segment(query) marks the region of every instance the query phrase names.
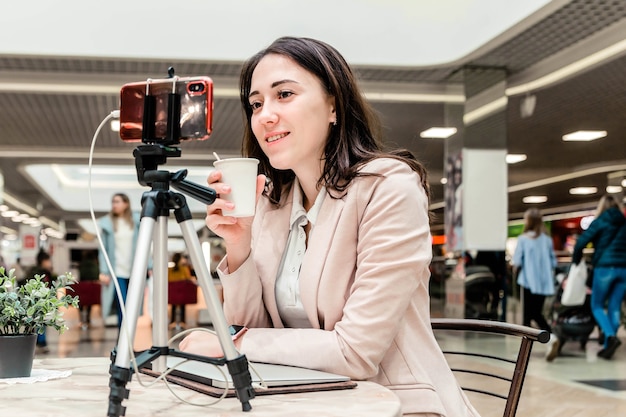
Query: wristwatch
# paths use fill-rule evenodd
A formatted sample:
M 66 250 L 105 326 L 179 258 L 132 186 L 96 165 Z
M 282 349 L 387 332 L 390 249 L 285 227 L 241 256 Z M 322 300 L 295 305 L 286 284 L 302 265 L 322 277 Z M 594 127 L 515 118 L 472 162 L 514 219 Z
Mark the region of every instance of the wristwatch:
M 229 326 L 229 331 L 233 341 L 235 341 L 240 338 L 247 332 L 248 328 L 244 326 L 238 325 L 233 325 Z

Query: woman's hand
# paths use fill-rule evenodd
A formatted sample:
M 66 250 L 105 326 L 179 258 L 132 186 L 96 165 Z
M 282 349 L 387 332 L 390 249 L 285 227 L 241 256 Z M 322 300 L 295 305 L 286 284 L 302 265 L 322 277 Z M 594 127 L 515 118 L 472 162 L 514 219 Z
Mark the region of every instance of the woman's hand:
M 179 345 L 179 349 L 185 352 L 205 356 L 217 358 L 225 356 L 218 338 L 215 334 L 204 331 L 194 331 L 184 338 Z M 242 339 L 241 338 L 235 341 L 235 346 L 238 350 Z
M 100 273 L 99 276 L 99 280 L 101 284 L 106 286 L 110 284 L 111 279 L 110 275 L 102 273 Z
M 207 181 L 209 186 L 215 190 L 219 196 L 212 205 L 207 206 L 207 215 L 205 220 L 207 227 L 217 235 L 223 238 L 225 243 L 229 261 L 229 268 L 231 272 L 237 269 L 249 255 L 251 238 L 251 227 L 254 217 L 239 218 L 230 216 L 224 216 L 222 210 L 232 210 L 235 204 L 219 197 L 231 193 L 231 187 L 227 184 L 220 182 L 223 174 L 218 170 L 214 170 L 209 175 Z M 257 176 L 256 197 L 257 202 L 261 195 L 265 186 L 266 176 L 261 174 Z

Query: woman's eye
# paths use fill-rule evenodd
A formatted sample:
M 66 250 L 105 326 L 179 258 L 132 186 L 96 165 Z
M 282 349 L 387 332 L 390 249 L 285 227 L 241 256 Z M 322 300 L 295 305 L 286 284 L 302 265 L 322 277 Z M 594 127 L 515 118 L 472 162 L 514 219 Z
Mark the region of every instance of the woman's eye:
M 261 107 L 261 103 L 259 102 L 254 102 L 250 103 L 250 106 L 252 110 L 255 110 Z
M 294 94 L 290 91 L 279 91 L 278 93 L 278 97 L 281 98 L 287 98 Z

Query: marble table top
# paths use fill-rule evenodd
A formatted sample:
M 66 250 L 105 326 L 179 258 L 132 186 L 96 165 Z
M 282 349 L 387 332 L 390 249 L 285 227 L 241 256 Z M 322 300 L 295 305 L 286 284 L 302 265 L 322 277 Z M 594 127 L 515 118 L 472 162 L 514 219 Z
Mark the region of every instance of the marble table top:
M 377 384 L 369 382 L 358 382 L 357 388 L 345 390 L 258 396 L 251 401 L 252 411 L 246 412 L 241 411 L 241 403 L 235 398 L 229 398 L 212 405 L 205 405 L 217 399 L 212 397 L 170 384 L 174 392 L 186 401 L 203 406 L 186 404 L 172 394 L 163 382 L 147 387 L 154 379 L 145 375 L 134 376 L 127 386 L 130 390 L 130 398 L 122 403 L 126 408 L 126 416 L 170 416 L 185 417 L 189 416 L 254 417 L 318 417 L 322 416 L 333 417 L 357 416 L 362 417 L 401 417 L 400 400 L 389 390 Z M 102 417 L 107 415 L 109 389 L 108 385 L 109 377 L 108 370 L 110 363 L 109 358 L 64 358 L 60 359 L 36 359 L 33 368 L 60 371 L 71 371 L 71 375 L 46 381 L 29 384 L 0 384 L 0 401 L 2 405 L 2 415 L 23 417 L 36 416 L 65 417 L 75 415 L 83 417 Z

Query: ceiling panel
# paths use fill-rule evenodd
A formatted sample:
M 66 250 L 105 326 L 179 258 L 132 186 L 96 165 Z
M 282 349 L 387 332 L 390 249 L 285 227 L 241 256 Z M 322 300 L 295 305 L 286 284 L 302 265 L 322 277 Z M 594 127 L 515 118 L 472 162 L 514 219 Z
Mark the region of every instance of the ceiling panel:
M 174 66 L 178 75 L 208 75 L 216 79 L 216 88 L 236 89 L 241 62 L 204 62 L 185 60 L 172 61 L 125 58 L 29 56 L 0 55 L 0 80 L 27 83 L 85 84 L 94 87 L 110 87 L 107 93 L 58 93 L 16 92 L 0 87 L 0 167 L 5 177 L 5 190 L 53 219 L 66 219 L 69 228 L 74 227 L 74 220 L 87 217 L 87 212 L 67 213 L 42 194 L 41 189 L 21 174 L 23 165 L 38 163 L 87 163 L 94 132 L 103 119 L 118 106 L 117 87 L 126 82 L 163 77 L 169 66 Z M 550 87 L 530 92 L 537 97 L 533 116 L 521 118 L 520 107 L 524 95 L 510 96 L 506 110 L 506 133 L 509 151 L 529 155 L 526 161 L 509 167 L 509 187 L 519 187 L 546 178 L 556 178 L 568 174 L 574 178 L 511 192 L 509 198 L 511 217 L 518 217 L 528 205 L 521 203 L 523 195 L 543 193 L 549 196 L 548 202 L 538 206 L 548 213 L 594 207 L 599 195 L 571 197 L 567 191 L 573 186 L 594 182 L 603 190 L 608 172 L 626 168 L 626 56 L 618 56 L 614 59 Z M 504 69 L 509 77 L 518 76 L 568 48 L 591 42 L 592 38 L 608 28 L 624 26 L 626 17 L 625 2 L 618 0 L 586 1 L 574 0 L 520 33 L 494 41 L 492 47 L 458 62 L 431 68 L 357 66 L 355 70 L 365 86 L 381 91 L 411 91 L 457 87 L 464 68 Z M 372 104 L 381 117 L 387 147 L 400 146 L 413 151 L 429 170 L 434 206 L 441 207 L 444 187 L 441 183 L 446 141 L 419 138 L 419 132 L 431 126 L 443 124 L 446 105 L 442 102 L 388 101 L 374 100 Z M 223 156 L 238 155 L 241 147 L 242 117 L 238 98 L 224 94 L 215 98 L 214 131 L 209 140 L 181 143 L 182 157 L 167 164 L 205 167 L 210 165 L 214 151 Z M 116 164 L 125 168 L 134 166 L 132 151 L 139 144 L 122 142 L 106 125 L 98 137 L 94 159 L 96 163 Z M 563 143 L 561 135 L 582 128 L 598 128 L 609 131 L 606 138 L 590 143 Z M 440 214 L 434 228 L 444 219 Z

